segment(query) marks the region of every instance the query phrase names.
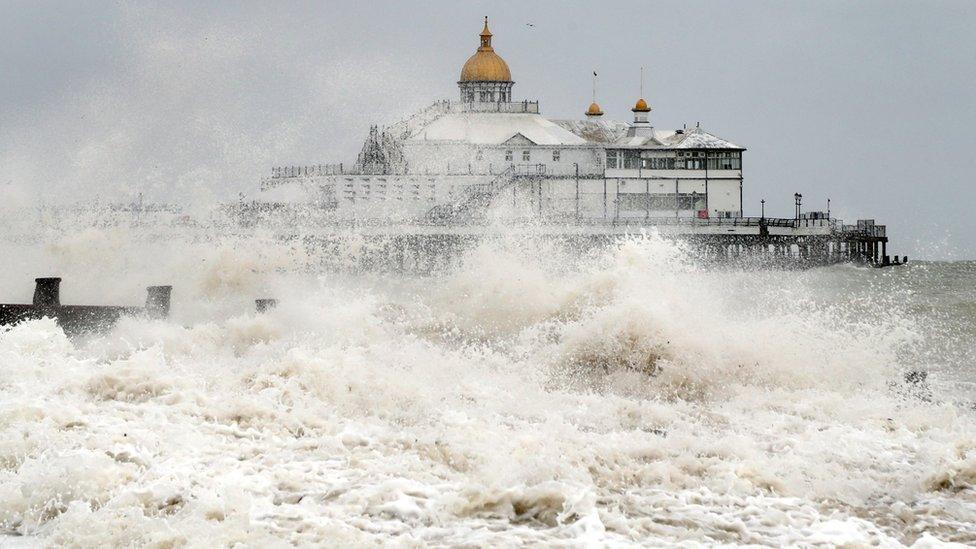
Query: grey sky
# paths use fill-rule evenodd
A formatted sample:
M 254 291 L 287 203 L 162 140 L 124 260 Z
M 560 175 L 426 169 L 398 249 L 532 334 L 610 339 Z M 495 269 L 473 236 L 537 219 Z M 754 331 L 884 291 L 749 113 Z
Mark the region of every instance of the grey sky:
M 889 225 L 893 253 L 950 258 L 976 258 L 976 130 L 976 32 L 976 2 L 638 2 L 604 3 L 529 2 L 269 2 L 264 5 L 173 3 L 166 7 L 135 3 L 6 2 L 0 3 L 0 188 L 8 198 L 35 195 L 49 201 L 104 195 L 116 198 L 138 193 L 184 201 L 252 194 L 260 177 L 276 164 L 310 164 L 353 159 L 370 124 L 391 122 L 439 98 L 454 98 L 460 66 L 476 47 L 482 15 L 490 15 L 496 50 L 512 68 L 516 98 L 539 99 L 545 116 L 577 119 L 589 103 L 591 70 L 600 71 L 599 102 L 610 118 L 627 121 L 638 92 L 638 66 L 646 66 L 645 96 L 653 108 L 651 121 L 662 128 L 696 124 L 748 148 L 744 161 L 746 214 L 758 213 L 760 198 L 767 198 L 767 213 L 791 215 L 793 192 L 803 192 L 805 209 L 822 209 L 830 196 L 834 213 L 847 219 L 869 216 Z

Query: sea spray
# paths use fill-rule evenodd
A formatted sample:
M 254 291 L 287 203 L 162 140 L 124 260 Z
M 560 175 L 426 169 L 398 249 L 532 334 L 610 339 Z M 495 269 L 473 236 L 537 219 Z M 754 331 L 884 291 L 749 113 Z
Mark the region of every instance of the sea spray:
M 880 302 L 842 289 L 850 279 L 878 276 L 872 271 L 842 267 L 805 272 L 719 271 L 703 267 L 689 251 L 651 232 L 580 255 L 549 243 L 502 238 L 473 247 L 455 269 L 423 278 L 317 271 L 317 250 L 263 237 L 198 242 L 118 241 L 119 262 L 92 238 L 61 240 L 58 247 L 3 246 L 94 283 L 78 293 L 89 300 L 113 289 L 99 279 L 141 287 L 149 277 L 176 285 L 171 320 L 125 319 L 108 335 L 68 339 L 50 319 L 29 322 L 0 332 L 0 527 L 6 535 L 31 536 L 49 543 L 107 544 L 266 543 L 285 538 L 295 543 L 592 543 L 911 543 L 925 535 L 972 543 L 974 507 L 971 461 L 976 427 L 971 411 L 954 404 L 938 383 L 931 402 L 920 402 L 891 388 L 931 336 L 908 294 Z M 29 268 L 23 259 L 0 279 L 0 287 L 15 291 Z M 280 306 L 262 315 L 252 311 L 256 293 L 278 297 Z M 902 291 L 904 279 L 878 278 L 875 287 Z

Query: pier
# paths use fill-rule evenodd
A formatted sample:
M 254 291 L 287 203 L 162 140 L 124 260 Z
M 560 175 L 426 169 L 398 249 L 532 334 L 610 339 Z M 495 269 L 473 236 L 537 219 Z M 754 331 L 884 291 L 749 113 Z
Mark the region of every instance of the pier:
M 652 231 L 682 244 L 693 258 L 706 265 L 724 265 L 745 267 L 804 268 L 842 263 L 851 263 L 874 267 L 904 264 L 909 258 L 888 255 L 886 227 L 864 219 L 853 225 L 845 225 L 835 220 L 750 217 L 722 219 L 697 219 L 675 218 L 634 223 L 529 223 L 465 224 L 444 226 L 433 223 L 421 224 L 362 224 L 311 228 L 300 233 L 287 230 L 277 233 L 275 240 L 291 241 L 298 240 L 316 257 L 322 258 L 323 264 L 314 267 L 338 270 L 425 273 L 444 271 L 457 263 L 464 252 L 488 240 L 542 239 L 579 252 L 613 245 L 625 239 Z

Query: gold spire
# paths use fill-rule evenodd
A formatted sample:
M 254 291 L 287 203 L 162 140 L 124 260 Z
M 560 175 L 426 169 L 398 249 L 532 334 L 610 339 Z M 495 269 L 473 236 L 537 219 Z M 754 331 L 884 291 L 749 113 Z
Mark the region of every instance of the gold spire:
M 481 40 L 481 45 L 479 49 L 481 51 L 492 51 L 491 42 L 492 33 L 490 31 L 488 25 L 488 16 L 485 16 L 484 23 L 484 28 L 480 34 Z
M 502 58 L 495 53 L 491 44 L 492 34 L 488 27 L 488 19 L 486 15 L 483 29 L 480 34 L 480 46 L 475 53 L 467 60 L 462 69 L 460 77 L 461 82 L 483 81 L 494 82 L 512 82 L 511 74 L 507 64 Z

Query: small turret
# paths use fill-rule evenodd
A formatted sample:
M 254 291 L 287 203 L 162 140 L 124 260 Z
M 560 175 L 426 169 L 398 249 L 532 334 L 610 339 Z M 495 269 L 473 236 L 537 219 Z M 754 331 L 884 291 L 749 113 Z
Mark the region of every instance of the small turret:
M 649 114 L 652 110 L 643 98 L 639 98 L 632 110 L 634 113 L 634 124 L 649 124 Z

